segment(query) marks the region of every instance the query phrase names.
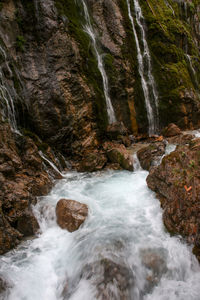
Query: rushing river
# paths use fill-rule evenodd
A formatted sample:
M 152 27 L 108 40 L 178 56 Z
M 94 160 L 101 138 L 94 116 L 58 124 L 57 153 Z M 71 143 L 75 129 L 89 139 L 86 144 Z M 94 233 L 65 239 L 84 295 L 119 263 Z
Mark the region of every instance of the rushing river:
M 172 237 L 165 231 L 162 221 L 162 211 L 154 193 L 147 188 L 146 179 L 148 172 L 139 169 L 133 173 L 125 171 L 109 171 L 90 174 L 83 174 L 74 172 L 68 173 L 64 179 L 59 181 L 48 196 L 42 198 L 34 209 L 36 215 L 40 223 L 41 231 L 37 238 L 23 242 L 17 249 L 0 258 L 0 275 L 10 283 L 10 287 L 2 299 L 17 300 L 59 300 L 63 299 L 76 300 L 93 300 L 97 299 L 108 300 L 200 300 L 200 270 L 196 258 L 192 255 L 191 248 L 184 243 L 179 237 Z M 87 204 L 89 208 L 89 216 L 84 224 L 77 232 L 70 233 L 57 227 L 55 216 L 55 205 L 60 198 L 74 199 Z

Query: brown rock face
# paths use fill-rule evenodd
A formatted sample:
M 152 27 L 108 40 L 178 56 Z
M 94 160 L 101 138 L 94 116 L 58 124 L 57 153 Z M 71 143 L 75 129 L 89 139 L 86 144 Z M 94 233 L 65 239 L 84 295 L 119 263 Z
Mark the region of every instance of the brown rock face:
M 59 226 L 63 229 L 67 229 L 68 231 L 72 232 L 78 229 L 80 226 L 85 220 L 88 214 L 88 208 L 86 204 L 83 204 L 73 200 L 61 199 L 60 199 L 57 204 L 56 209 L 57 222 Z
M 200 187 L 200 178 L 199 174 L 200 162 L 200 139 L 196 139 L 190 142 L 190 145 L 184 145 L 178 146 L 176 150 L 164 158 L 160 166 L 151 169 L 147 181 L 149 188 L 156 192 L 161 202 L 161 204 L 164 210 L 163 217 L 164 223 L 168 230 L 173 233 L 178 233 L 189 239 L 187 240 L 195 245 L 196 253 L 199 259 L 200 257 L 200 245 L 199 241 L 200 231 L 200 207 L 199 203 Z
M 124 126 L 123 122 L 118 122 L 108 125 L 106 133 L 106 137 L 107 136 L 109 140 L 112 140 L 120 142 L 126 146 L 130 146 L 131 145 L 131 141 L 129 137 L 127 128 Z
M 16 246 L 23 237 L 33 235 L 38 229 L 38 224 L 31 210 L 31 204 L 36 204 L 36 196 L 45 195 L 49 190 L 52 184 L 46 169 L 38 152 L 38 148 L 31 138 L 13 133 L 10 128 L 9 124 L 0 121 L 0 254 L 2 254 Z
M 178 135 L 182 134 L 181 133 L 181 132 L 180 128 L 176 125 L 172 123 L 170 123 L 163 131 L 163 135 L 166 137 L 170 137 Z
M 79 171 L 83 171 L 90 172 L 101 170 L 105 165 L 107 161 L 107 159 L 105 155 L 97 152 L 98 153 L 90 153 L 86 155 L 82 162 L 80 166 Z

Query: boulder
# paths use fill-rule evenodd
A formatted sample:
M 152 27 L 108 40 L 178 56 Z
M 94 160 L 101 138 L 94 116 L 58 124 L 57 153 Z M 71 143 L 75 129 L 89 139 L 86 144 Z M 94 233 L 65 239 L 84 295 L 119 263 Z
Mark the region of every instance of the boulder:
M 163 131 L 163 136 L 165 137 L 169 137 L 176 136 L 181 134 L 181 131 L 179 127 L 173 123 L 170 123 Z
M 76 231 L 85 220 L 88 214 L 88 207 L 87 205 L 73 200 L 65 199 L 60 199 L 57 204 L 56 209 L 57 222 L 59 226 L 63 229 L 67 229 L 70 232 Z
M 158 142 L 156 143 L 152 143 L 149 145 L 139 150 L 137 153 L 138 158 L 140 162 L 142 168 L 146 170 L 149 170 L 151 166 L 153 166 L 157 165 L 157 162 L 160 161 L 161 157 L 164 155 L 166 146 L 164 142 Z
M 111 143 L 105 143 L 104 146 L 103 146 L 106 152 L 107 158 L 108 156 L 108 161 L 112 163 L 117 164 L 123 169 L 130 171 L 133 171 L 133 158 L 129 153 L 125 146 L 121 144 Z

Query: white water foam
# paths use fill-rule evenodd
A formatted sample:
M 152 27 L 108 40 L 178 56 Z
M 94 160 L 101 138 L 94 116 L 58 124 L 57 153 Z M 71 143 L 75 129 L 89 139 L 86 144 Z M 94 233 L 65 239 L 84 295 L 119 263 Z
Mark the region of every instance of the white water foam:
M 7 254 L 0 259 L 0 275 L 8 280 L 12 286 L 3 297 L 4 300 L 86 300 L 104 299 L 115 300 L 128 299 L 143 300 L 199 300 L 200 290 L 200 270 L 197 260 L 192 254 L 190 248 L 177 237 L 171 237 L 164 228 L 162 221 L 162 212 L 159 202 L 155 197 L 154 193 L 147 188 L 146 179 L 148 172 L 139 169 L 133 173 L 125 171 L 111 171 L 87 174 L 72 172 L 66 174 L 66 178 L 59 181 L 48 196 L 42 197 L 40 202 L 35 206 L 34 211 L 40 224 L 41 231 L 37 238 L 31 241 L 27 241 L 20 245 L 18 249 Z M 58 227 L 56 223 L 55 210 L 56 203 L 61 198 L 75 199 L 89 206 L 89 215 L 83 226 L 76 232 L 70 233 Z M 115 276 L 114 270 L 119 270 L 119 274 Z M 109 281 L 109 276 L 114 276 L 113 280 Z M 125 286 L 125 290 L 119 289 Z

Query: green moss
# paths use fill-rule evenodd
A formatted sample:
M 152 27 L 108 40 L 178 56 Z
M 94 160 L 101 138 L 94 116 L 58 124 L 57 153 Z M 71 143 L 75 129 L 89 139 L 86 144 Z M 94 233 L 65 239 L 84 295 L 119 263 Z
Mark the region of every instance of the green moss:
M 124 61 L 129 62 L 130 65 L 132 69 L 132 74 L 135 80 L 134 85 L 134 106 L 136 111 L 137 123 L 138 126 L 140 131 L 145 131 L 148 127 L 148 123 L 146 109 L 144 96 L 142 87 L 141 82 L 141 80 L 138 68 L 137 54 L 137 50 L 134 36 L 131 23 L 128 14 L 128 8 L 125 0 L 119 0 L 119 6 L 123 17 L 124 27 L 125 29 L 126 27 L 126 37 L 125 37 L 123 45 L 121 46 L 121 50 L 122 56 Z
M 194 41 L 194 33 L 192 29 L 192 25 L 187 22 L 187 20 L 183 14 L 185 13 L 184 9 L 181 5 L 170 0 L 168 1 L 172 8 L 172 9 L 166 5 L 165 1 L 159 0 L 148 0 L 146 1 L 141 1 L 142 9 L 148 29 L 147 32 L 148 43 L 152 57 L 153 67 L 153 73 L 156 81 L 159 94 L 159 102 L 160 118 L 163 122 L 164 127 L 169 122 L 177 122 L 178 118 L 183 117 L 181 110 L 182 97 L 184 90 L 193 90 L 195 94 L 196 87 L 194 79 L 187 61 L 185 53 L 186 51 L 195 57 L 199 57 L 199 51 Z M 197 4 L 196 0 L 189 3 L 188 5 L 189 9 L 196 9 Z M 199 71 L 200 65 L 195 58 L 196 65 L 195 69 Z

